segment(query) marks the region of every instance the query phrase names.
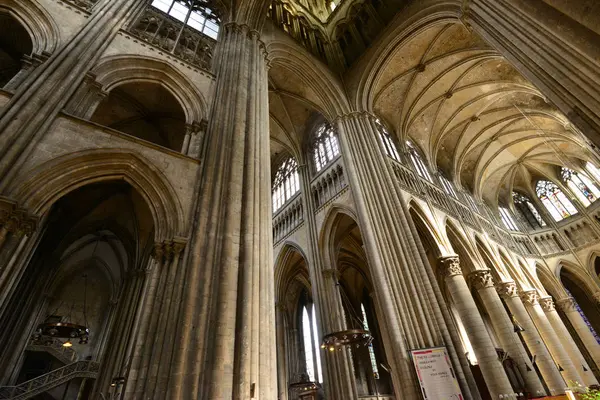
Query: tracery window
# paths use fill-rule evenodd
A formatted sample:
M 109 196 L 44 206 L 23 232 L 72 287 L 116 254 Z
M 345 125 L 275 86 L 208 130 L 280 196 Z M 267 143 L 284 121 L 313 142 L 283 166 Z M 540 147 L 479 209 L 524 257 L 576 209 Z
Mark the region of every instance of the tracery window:
M 306 304 L 302 309 L 302 335 L 304 348 L 306 371 L 310 381 L 315 382 L 323 382 L 320 352 L 320 347 L 318 341 L 316 325 L 315 310 L 314 304 L 313 303 L 310 316 Z
M 586 207 L 596 200 L 600 197 L 600 191 L 590 179 L 584 175 L 570 169 L 563 167 L 561 170 L 561 176 L 563 180 L 582 204 Z
M 379 132 L 379 136 L 384 148 L 387 155 L 396 161 L 400 161 L 400 156 L 397 150 L 397 148 L 390 134 L 380 121 L 376 119 L 376 123 Z
M 427 167 L 421 155 L 410 141 L 406 141 L 406 144 L 408 151 L 409 156 L 418 174 L 423 178 L 429 181 L 429 182 L 433 182 L 431 176 Z
M 338 138 L 331 126 L 327 124 L 322 124 L 317 131 L 312 151 L 315 168 L 317 172 L 321 171 L 324 167 L 333 161 L 340 153 Z
M 219 19 L 209 7 L 207 0 L 153 0 L 151 4 L 154 7 L 164 12 L 182 22 L 186 25 L 214 39 L 217 38 L 219 30 Z
M 522 194 L 517 192 L 513 192 L 512 195 L 514 204 L 516 208 L 531 227 L 535 229 L 541 227 L 545 227 L 546 224 L 538 210 L 528 198 Z
M 519 230 L 510 212 L 507 208 L 501 207 L 499 207 L 500 216 L 502 221 L 506 228 L 510 230 L 517 231 Z
M 272 191 L 273 212 L 277 211 L 280 208 L 299 191 L 300 186 L 297 162 L 293 158 L 289 158 L 280 166 L 276 173 Z
M 445 192 L 455 198 L 458 198 L 457 194 L 455 190 L 454 186 L 451 181 L 447 178 L 440 172 L 438 175 L 443 188 Z
M 373 374 L 375 379 L 379 379 L 379 374 L 378 365 L 375 354 L 372 342 L 368 347 L 369 355 Z M 370 331 L 364 304 L 361 303 L 361 310 L 363 321 L 363 327 L 366 331 Z
M 577 211 L 571 202 L 560 189 L 557 185 L 552 182 L 545 180 L 541 180 L 537 182 L 536 189 L 536 193 L 550 214 L 551 214 L 555 221 L 559 221 L 572 215 L 577 214 Z
M 587 162 L 585 166 L 586 171 L 589 172 L 592 177 L 598 182 L 600 182 L 600 169 L 599 169 L 593 164 L 589 162 Z

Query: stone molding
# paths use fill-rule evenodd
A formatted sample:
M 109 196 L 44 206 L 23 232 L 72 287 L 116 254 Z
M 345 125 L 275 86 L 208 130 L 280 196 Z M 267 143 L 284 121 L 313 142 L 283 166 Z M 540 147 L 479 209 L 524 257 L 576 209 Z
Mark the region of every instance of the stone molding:
M 521 300 L 526 304 L 532 305 L 533 306 L 539 304 L 539 297 L 540 297 L 536 289 L 530 289 L 532 290 L 521 291 L 520 296 Z
M 244 35 L 249 39 L 257 41 L 260 49 L 266 61 L 268 57 L 268 54 L 265 43 L 260 39 L 260 32 L 246 24 L 240 24 L 236 22 L 229 22 L 221 25 L 221 29 L 226 33 L 240 34 Z
M 556 305 L 557 305 L 559 309 L 566 313 L 571 312 L 577 311 L 577 304 L 574 298 L 572 297 L 568 297 L 566 298 L 560 299 L 556 301 Z
M 0 197 L 0 226 L 10 233 L 13 233 L 19 235 L 31 235 L 37 228 L 38 218 L 30 215 L 25 209 L 19 208 L 16 202 L 7 198 Z
M 468 276 L 469 280 L 476 290 L 487 288 L 494 287 L 493 279 L 490 270 L 479 270 L 471 272 Z
M 438 258 L 438 264 L 441 272 L 444 277 L 450 277 L 460 275 L 462 275 L 462 270 L 460 265 L 459 256 L 457 255 L 451 255 L 449 256 L 442 256 Z
M 517 287 L 515 282 L 514 281 L 510 281 L 508 282 L 501 282 L 496 284 L 495 286 L 498 293 L 501 297 L 506 298 L 510 298 L 517 297 L 518 295 Z
M 183 250 L 187 244 L 187 240 L 182 238 L 175 238 L 171 240 L 166 240 L 159 243 L 155 243 L 153 249 L 152 253 L 152 257 L 158 262 L 169 262 L 177 258 Z

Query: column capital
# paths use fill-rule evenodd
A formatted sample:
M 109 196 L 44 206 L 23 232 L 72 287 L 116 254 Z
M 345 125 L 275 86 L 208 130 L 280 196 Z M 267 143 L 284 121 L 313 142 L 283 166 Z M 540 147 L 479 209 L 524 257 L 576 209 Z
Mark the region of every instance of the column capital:
M 476 290 L 487 288 L 494 287 L 493 279 L 490 270 L 479 270 L 471 272 L 468 276 L 469 280 Z
M 536 289 L 532 289 L 528 290 L 522 291 L 520 293 L 520 297 L 523 302 L 530 305 L 535 305 L 539 304 L 538 299 L 539 301 L 539 295 Z
M 322 270 L 322 275 L 326 278 L 330 278 L 336 281 L 336 282 L 339 280 L 340 276 L 340 272 L 338 269 L 332 268 L 334 269 L 326 269 Z
M 577 304 L 574 298 L 572 297 L 565 297 L 567 298 L 560 299 L 556 301 L 556 305 L 560 308 L 559 309 L 566 313 L 570 312 L 577 311 Z
M 592 295 L 592 296 L 594 300 L 597 304 L 600 304 L 600 291 L 596 292 Z
M 539 303 L 544 311 L 545 312 L 551 312 L 555 310 L 555 304 L 553 299 L 549 296 L 544 296 L 546 297 L 540 297 L 539 299 Z
M 450 255 L 448 256 L 442 256 L 438 258 L 438 265 L 440 270 L 444 277 L 450 277 L 458 275 L 462 275 L 462 272 L 458 255 Z

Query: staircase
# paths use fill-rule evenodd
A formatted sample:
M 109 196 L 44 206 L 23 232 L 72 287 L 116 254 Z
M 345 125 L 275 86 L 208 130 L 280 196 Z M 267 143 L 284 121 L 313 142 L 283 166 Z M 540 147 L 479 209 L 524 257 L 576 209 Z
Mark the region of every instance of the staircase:
M 96 378 L 99 370 L 99 363 L 94 361 L 77 361 L 30 380 L 22 383 L 16 386 L 10 386 L 0 387 L 0 400 L 22 400 L 29 399 L 35 396 L 58 386 L 74 378 Z
M 51 342 L 41 342 L 32 340 L 25 350 L 29 350 L 27 351 L 45 352 L 49 353 L 64 364 L 71 364 L 77 360 L 77 355 L 76 351 L 72 348 L 63 346 L 64 342 L 61 341 L 53 337 Z

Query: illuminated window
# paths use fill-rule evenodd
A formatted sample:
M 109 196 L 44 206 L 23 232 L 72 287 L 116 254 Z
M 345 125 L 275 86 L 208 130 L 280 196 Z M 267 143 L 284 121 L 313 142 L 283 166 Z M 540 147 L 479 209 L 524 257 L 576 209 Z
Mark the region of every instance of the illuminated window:
M 312 152 L 316 171 L 318 172 L 335 159 L 340 153 L 338 138 L 333 129 L 330 125 L 324 124 L 318 129 L 316 134 Z
M 438 175 L 443 188 L 445 192 L 455 198 L 458 198 L 457 194 L 455 190 L 454 186 L 450 180 L 448 179 L 440 172 Z
M 419 152 L 418 152 L 414 146 L 410 141 L 406 141 L 409 156 L 417 172 L 421 177 L 426 179 L 430 182 L 433 182 L 431 176 L 425 163 Z
M 219 30 L 219 19 L 208 6 L 208 1 L 204 0 L 153 0 L 151 4 L 154 7 L 164 12 L 182 22 L 186 25 L 214 39 L 217 38 Z
M 382 143 L 384 147 L 386 154 L 393 159 L 400 162 L 400 156 L 398 152 L 395 144 L 391 136 L 379 120 L 376 120 L 376 123 L 379 129 L 379 136 Z
M 550 214 L 551 214 L 555 221 L 559 221 L 572 215 L 577 214 L 577 211 L 571 202 L 559 188 L 557 185 L 549 181 L 541 180 L 536 184 L 536 193 Z
M 310 381 L 315 382 L 323 382 L 322 373 L 320 354 L 320 348 L 318 344 L 314 304 L 312 306 L 312 319 L 309 314 L 307 307 L 303 305 L 302 312 L 302 334 L 304 349 L 306 367 L 306 371 Z
M 515 207 L 521 214 L 531 227 L 535 229 L 541 227 L 545 227 L 546 224 L 536 207 L 533 204 L 527 197 L 517 192 L 513 192 L 512 194 Z
M 372 343 L 368 346 L 369 355 L 373 373 L 375 379 L 379 379 L 379 373 L 377 361 L 375 355 L 375 354 Z M 365 330 L 370 332 L 366 312 L 363 304 L 361 304 L 361 310 L 363 321 L 363 327 Z
M 563 180 L 584 206 L 588 206 L 592 203 L 597 200 L 600 195 L 600 192 L 594 183 L 586 176 L 570 169 L 562 167 L 561 170 L 561 176 Z
M 509 210 L 503 207 L 500 207 L 499 210 L 501 218 L 502 221 L 506 228 L 510 230 L 517 231 L 519 230 Z
M 590 174 L 597 182 L 600 182 L 600 168 L 599 170 L 596 166 L 589 162 L 587 162 L 585 166 L 585 168 Z
M 280 208 L 299 191 L 300 187 L 298 169 L 295 159 L 290 158 L 281 165 L 277 171 L 273 185 L 272 194 L 273 208 L 273 212 L 277 211 Z

